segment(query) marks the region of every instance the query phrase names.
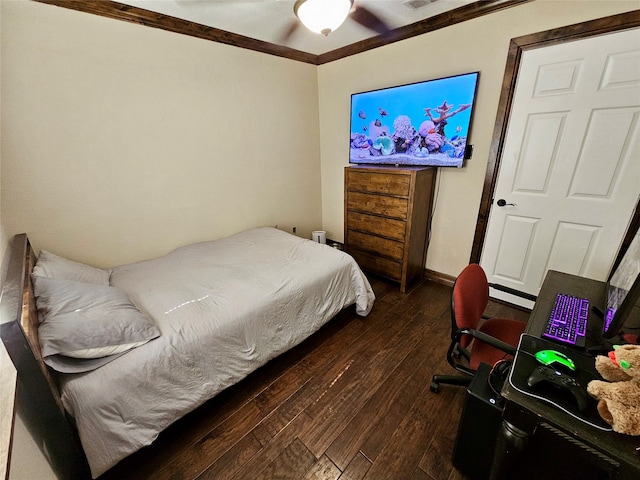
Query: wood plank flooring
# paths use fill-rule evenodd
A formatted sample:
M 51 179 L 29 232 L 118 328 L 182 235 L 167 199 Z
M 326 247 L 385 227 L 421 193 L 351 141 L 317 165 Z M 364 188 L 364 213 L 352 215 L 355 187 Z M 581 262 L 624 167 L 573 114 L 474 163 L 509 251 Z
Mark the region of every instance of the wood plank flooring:
M 450 332 L 450 287 L 423 280 L 407 294 L 401 294 L 396 284 L 371 278 L 377 299 L 373 310 L 367 318 L 358 317 L 353 308 L 346 309 L 307 341 L 270 362 L 238 384 L 225 391 L 167 429 L 154 444 L 129 457 L 102 476 L 100 480 L 156 479 L 199 480 L 291 479 L 296 480 L 391 480 L 460 479 L 465 478 L 451 465 L 451 456 L 465 392 L 461 387 L 443 386 L 439 394 L 429 392 L 430 377 L 435 373 L 454 373 L 445 358 Z M 528 313 L 493 303 L 489 306 L 491 314 L 527 320 Z

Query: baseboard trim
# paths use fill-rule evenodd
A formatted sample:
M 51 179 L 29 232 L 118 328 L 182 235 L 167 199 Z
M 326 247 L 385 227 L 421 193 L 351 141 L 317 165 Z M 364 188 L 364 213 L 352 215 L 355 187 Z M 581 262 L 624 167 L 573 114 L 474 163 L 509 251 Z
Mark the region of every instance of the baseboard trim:
M 449 287 L 453 287 L 456 277 L 446 274 L 428 269 L 425 269 L 424 276 L 426 279 Z
M 425 268 L 424 275 L 425 279 L 440 284 L 450 287 L 453 287 L 456 277 L 431 270 Z M 517 305 L 501 299 L 491 298 L 491 301 L 502 304 L 517 309 L 527 312 L 531 311 L 530 309 Z

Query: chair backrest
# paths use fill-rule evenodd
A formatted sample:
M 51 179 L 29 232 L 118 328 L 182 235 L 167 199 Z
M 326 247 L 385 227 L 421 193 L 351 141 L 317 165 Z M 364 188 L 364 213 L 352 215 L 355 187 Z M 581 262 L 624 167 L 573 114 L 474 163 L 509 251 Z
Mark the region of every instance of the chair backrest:
M 459 330 L 467 328 L 476 329 L 487 306 L 489 298 L 489 288 L 487 279 L 484 270 L 477 264 L 471 264 L 464 268 L 456 280 L 453 287 L 451 312 L 452 314 L 452 327 Z M 473 338 L 468 335 L 463 335 L 459 340 L 461 347 L 467 347 Z

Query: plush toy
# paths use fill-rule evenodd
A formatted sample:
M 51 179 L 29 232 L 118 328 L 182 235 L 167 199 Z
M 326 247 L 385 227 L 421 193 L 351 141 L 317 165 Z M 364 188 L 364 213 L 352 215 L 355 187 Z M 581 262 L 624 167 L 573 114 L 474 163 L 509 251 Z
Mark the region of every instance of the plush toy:
M 597 356 L 595 362 L 596 369 L 606 381 L 594 380 L 587 385 L 587 392 L 598 401 L 598 411 L 601 417 L 612 426 L 613 430 L 620 433 L 631 435 L 640 435 L 640 345 L 615 346 L 613 351 L 609 352 L 608 356 Z

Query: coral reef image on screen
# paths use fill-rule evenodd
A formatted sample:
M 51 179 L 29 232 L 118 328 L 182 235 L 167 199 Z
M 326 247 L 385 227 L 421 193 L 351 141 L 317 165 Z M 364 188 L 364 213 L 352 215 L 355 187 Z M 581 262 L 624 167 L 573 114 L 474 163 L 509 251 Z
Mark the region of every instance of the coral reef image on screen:
M 350 163 L 371 164 L 423 165 L 462 167 L 463 163 L 476 91 L 478 72 L 355 94 L 351 95 L 351 110 Z

